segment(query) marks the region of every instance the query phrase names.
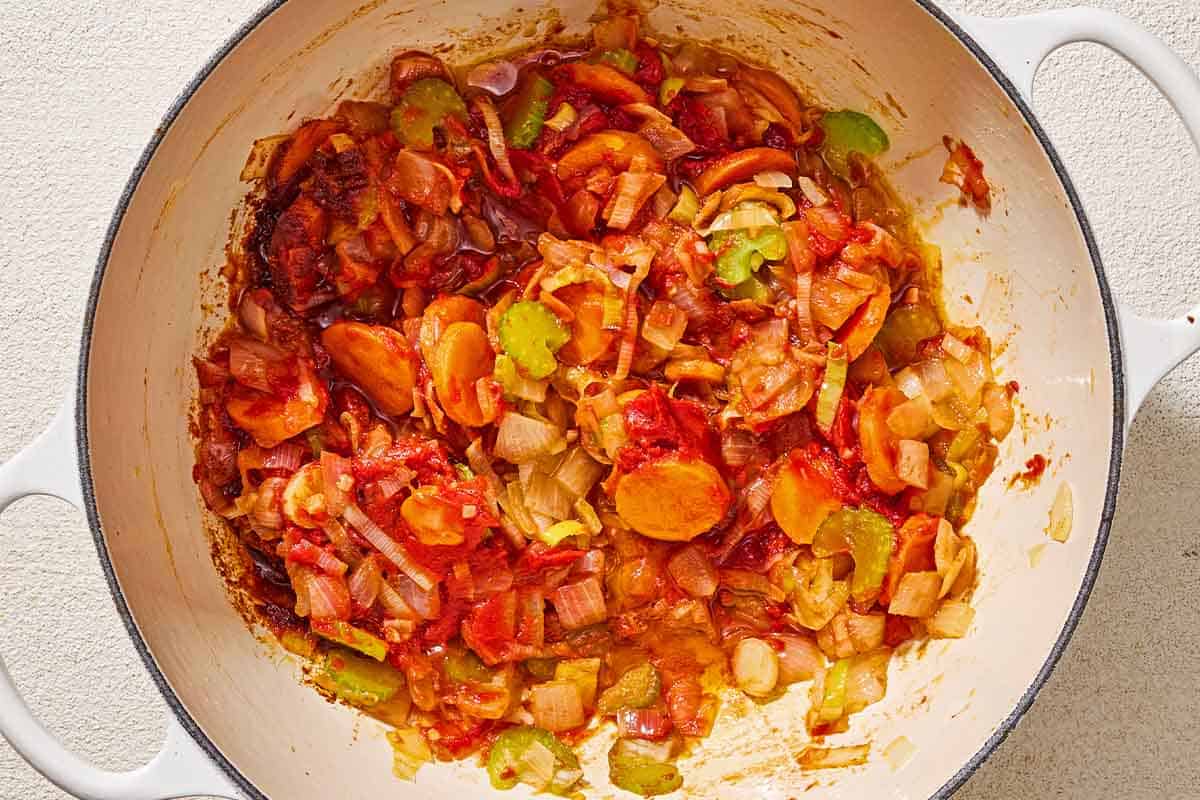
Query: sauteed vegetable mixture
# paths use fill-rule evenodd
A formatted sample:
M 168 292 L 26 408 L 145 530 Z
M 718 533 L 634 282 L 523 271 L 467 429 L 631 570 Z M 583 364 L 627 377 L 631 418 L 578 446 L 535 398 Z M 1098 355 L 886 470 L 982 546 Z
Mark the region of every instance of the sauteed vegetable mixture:
M 611 782 L 646 797 L 672 791 L 686 781 L 673 759 L 716 724 L 727 687 L 768 702 L 797 682 L 810 682 L 808 726 L 815 738 L 851 728 L 851 715 L 884 697 L 891 654 L 915 639 L 964 636 L 971 624 L 977 545 L 960 531 L 1011 427 L 1013 386 L 996 383 L 986 333 L 947 325 L 937 308 L 936 252 L 921 244 L 873 159 L 890 147 L 886 131 L 862 112 L 814 107 L 775 74 L 698 45 L 659 42 L 640 31 L 637 17 L 613 16 L 598 23 L 587 46 L 535 50 L 458 72 L 431 55 L 409 51 L 394 58 L 386 102 L 343 101 L 333 115 L 258 142 L 242 176 L 261 185 L 255 221 L 228 273 L 237 320 L 196 364 L 200 388 L 196 480 L 209 509 L 227 520 L 247 548 L 249 594 L 284 646 L 310 660 L 311 679 L 327 694 L 392 724 L 397 773 L 410 777 L 429 759 L 482 758 L 493 785 L 571 794 L 584 788 L 573 745 L 611 720 L 618 736 L 609 756 Z M 951 175 L 982 209 L 989 190 L 977 158 L 959 142 Z M 861 763 L 868 748 L 810 748 L 798 756 L 804 769 Z

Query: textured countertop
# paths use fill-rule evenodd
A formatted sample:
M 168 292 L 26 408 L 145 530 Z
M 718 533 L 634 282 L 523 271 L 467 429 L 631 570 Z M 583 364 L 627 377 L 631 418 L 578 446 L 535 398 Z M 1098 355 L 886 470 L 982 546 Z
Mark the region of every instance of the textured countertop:
M 65 0 L 44 6 L 0 0 L 0 296 L 0 458 L 8 458 L 46 424 L 72 381 L 84 299 L 109 217 L 134 163 L 171 101 L 217 46 L 259 6 L 257 0 L 142 0 Z M 1133 426 L 1127 451 L 1118 513 L 1099 582 L 1072 644 L 1028 716 L 957 796 L 963 800 L 1046 798 L 1197 798 L 1200 790 L 1200 527 L 1195 510 L 1200 484 L 1194 451 L 1200 444 L 1200 361 L 1185 365 L 1155 390 Z M 1051 57 L 1037 80 L 1036 107 L 1082 192 L 1116 293 L 1144 313 L 1177 314 L 1200 297 L 1200 162 L 1169 106 L 1133 68 L 1098 46 L 1072 46 Z M 82 755 L 112 769 L 139 766 L 159 746 L 166 712 L 113 609 L 82 514 L 39 497 L 16 504 L 0 522 L 0 650 L 22 691 L 50 729 Z M 1142 22 L 1200 70 L 1200 4 L 1195 0 L 1092 0 Z M 0 742 L 0 797 L 39 800 L 64 797 Z M 1068 5 L 1057 0 L 947 0 L 947 4 L 983 14 L 1012 14 Z

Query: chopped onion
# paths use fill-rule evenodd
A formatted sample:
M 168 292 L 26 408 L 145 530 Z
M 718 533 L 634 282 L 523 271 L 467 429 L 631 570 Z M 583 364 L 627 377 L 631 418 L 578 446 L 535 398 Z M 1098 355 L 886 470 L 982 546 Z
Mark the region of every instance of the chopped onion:
M 362 560 L 349 576 L 348 583 L 350 594 L 355 603 L 364 608 L 371 608 L 375 603 L 378 596 L 382 577 L 382 573 L 378 561 L 373 556 Z
M 526 491 L 525 500 L 525 507 L 535 514 L 541 514 L 556 522 L 568 518 L 572 514 L 574 498 L 562 483 L 540 472 L 535 472 L 532 476 Z
M 937 430 L 932 420 L 932 407 L 928 399 L 923 395 L 918 395 L 896 406 L 888 415 L 886 421 L 889 429 L 897 436 L 903 439 L 923 439 Z
M 573 566 L 573 571 L 580 574 L 587 575 L 603 575 L 606 561 L 605 552 L 600 549 L 592 549 L 587 551 L 584 555 L 580 556 Z
M 686 329 L 688 322 L 688 317 L 682 309 L 673 303 L 660 300 L 654 303 L 643 322 L 641 334 L 647 341 L 663 350 L 670 351 L 678 344 Z
M 494 451 L 495 456 L 515 464 L 529 463 L 551 452 L 562 443 L 562 432 L 554 425 L 509 411 L 500 420 Z
M 238 317 L 244 327 L 261 341 L 267 341 L 269 334 L 267 324 L 267 314 L 266 310 L 256 296 L 256 292 L 247 291 L 242 296 L 238 309 Z
M 421 766 L 433 760 L 433 755 L 428 743 L 422 733 L 417 728 L 398 728 L 387 733 L 387 738 L 393 749 L 393 773 L 397 778 L 410 781 L 414 779 Z
M 869 655 L 855 658 L 851 663 L 846 676 L 845 705 L 847 713 L 858 711 L 882 699 L 886 692 L 888 663 L 891 652 L 885 650 Z
M 911 400 L 920 397 L 924 397 L 926 405 L 930 402 L 929 398 L 924 396 L 924 389 L 920 375 L 911 367 L 905 367 L 895 374 L 894 378 L 897 386 L 905 396 Z
M 568 452 L 553 474 L 553 478 L 575 498 L 582 498 L 586 496 L 594 484 L 604 473 L 604 467 L 591 458 L 582 447 L 577 447 Z
M 828 205 L 831 201 L 828 195 L 810 178 L 802 176 L 797 179 L 798 185 L 807 200 L 814 206 L 818 207 Z
M 546 789 L 553 783 L 556 772 L 557 760 L 553 752 L 540 742 L 533 740 L 520 753 L 512 768 L 518 781 L 531 787 L 536 791 L 540 792 Z
M 766 188 L 783 189 L 793 187 L 793 182 L 790 176 L 783 172 L 779 171 L 764 171 L 754 175 L 753 180 L 756 185 Z
M 272 371 L 279 372 L 288 355 L 275 346 L 246 337 L 239 336 L 231 339 L 229 346 L 230 372 L 238 382 L 250 388 L 265 392 L 272 392 L 275 387 L 271 380 Z
M 345 580 L 340 577 L 309 572 L 304 573 L 311 618 L 315 620 L 348 619 L 350 615 L 350 594 Z
M 916 752 L 916 746 L 905 736 L 899 736 L 884 748 L 883 754 L 893 771 L 898 771 L 908 763 Z
M 423 589 L 427 591 L 433 588 L 437 581 L 437 576 L 415 561 L 403 547 L 372 520 L 354 503 L 349 503 L 344 512 L 344 518 L 369 542 L 404 573 Z
M 599 579 L 593 576 L 581 581 L 559 587 L 553 594 L 552 600 L 563 627 L 571 630 L 581 628 L 604 621 L 608 617 L 604 597 Z
M 942 580 L 936 571 L 929 572 L 909 572 L 902 577 L 888 608 L 888 612 L 894 615 L 920 618 L 929 616 L 936 608 Z
M 673 124 L 668 117 L 666 121 L 655 119 L 648 121 L 637 132 L 652 145 L 666 161 L 671 161 L 694 152 L 697 146 L 687 135 Z
M 394 617 L 401 619 L 415 622 L 421 620 L 422 616 L 406 602 L 397 590 L 386 581 L 380 581 L 378 599 L 385 610 Z
M 966 635 L 974 619 L 975 611 L 968 603 L 960 601 L 945 601 L 932 616 L 926 620 L 926 627 L 930 635 L 935 638 L 961 638 Z
M 667 565 L 668 572 L 679 587 L 693 597 L 704 598 L 711 597 L 718 589 L 718 573 L 700 546 L 692 544 L 686 546 L 673 555 Z
M 283 528 L 283 518 L 280 501 L 287 484 L 287 479 L 274 477 L 265 479 L 257 489 L 257 499 L 251 516 L 255 524 L 260 527 L 271 530 L 279 530 Z
M 944 333 L 941 342 L 941 348 L 948 354 L 965 365 L 975 352 L 971 347 L 956 337 L 949 333 Z
M 896 475 L 908 485 L 922 489 L 928 488 L 930 463 L 928 446 L 925 442 L 908 439 L 903 439 L 898 442 L 897 452 Z
M 294 472 L 300 467 L 302 459 L 306 452 L 305 448 L 297 443 L 285 442 L 268 451 L 263 455 L 262 468 L 267 469 L 276 469 L 288 472 Z
M 703 236 L 707 236 L 714 232 L 731 230 L 770 227 L 775 227 L 779 225 L 779 221 L 777 213 L 772 206 L 758 202 L 743 202 L 737 206 L 717 216 L 708 227 L 698 232 Z
M 802 769 L 811 770 L 819 769 L 840 768 L 867 763 L 871 745 L 857 745 L 853 746 L 825 748 L 809 746 L 798 757 L 798 762 Z
M 1071 488 L 1067 482 L 1063 482 L 1058 489 L 1050 513 L 1050 522 L 1046 533 L 1054 540 L 1063 544 L 1068 540 L 1073 526 L 1073 497 Z
M 609 228 L 620 230 L 626 229 L 644 205 L 666 182 L 666 176 L 656 173 L 627 171 L 620 174 L 616 180 L 616 189 L 601 214 Z
M 938 358 L 931 358 L 918 363 L 914 367 L 919 378 L 923 392 L 932 403 L 938 403 L 954 392 L 954 387 L 948 375 L 943 360 Z
M 439 590 L 436 586 L 425 589 L 404 574 L 393 576 L 389 582 L 406 604 L 422 618 L 429 620 L 435 619 L 441 614 L 441 598 Z
M 507 94 L 515 88 L 518 78 L 518 67 L 509 61 L 492 61 L 481 63 L 472 68 L 467 75 L 467 85 L 483 89 L 496 96 L 501 96 Z
M 745 638 L 738 642 L 731 661 L 734 678 L 738 687 L 748 694 L 757 697 L 765 697 L 773 692 L 778 682 L 779 672 L 779 660 L 775 649 L 765 641 L 755 638 Z
M 765 472 L 758 475 L 745 489 L 744 496 L 746 508 L 752 518 L 755 518 L 766 509 L 773 491 L 775 480 L 774 473 Z
M 579 688 L 573 681 L 553 681 L 533 686 L 529 691 L 529 700 L 530 710 L 537 726 L 552 732 L 560 732 L 579 727 L 584 724 L 584 710 Z
M 825 657 L 817 645 L 810 639 L 802 636 L 790 634 L 781 634 L 773 637 L 773 641 L 782 646 L 778 649 L 779 669 L 779 682 L 785 685 L 812 679 L 825 665 Z
M 753 457 L 759 453 L 760 447 L 750 433 L 739 428 L 730 427 L 722 432 L 721 445 L 722 460 L 730 468 L 737 469 L 749 463 Z
M 872 652 L 882 646 L 885 634 L 886 617 L 883 613 L 860 614 L 851 612 L 846 619 L 846 625 L 848 634 L 855 651 L 860 654 Z

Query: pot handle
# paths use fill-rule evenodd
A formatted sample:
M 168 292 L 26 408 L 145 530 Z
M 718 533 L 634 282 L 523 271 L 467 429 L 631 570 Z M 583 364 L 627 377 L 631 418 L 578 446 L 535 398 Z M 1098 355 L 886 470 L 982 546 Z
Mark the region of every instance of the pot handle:
M 200 795 L 240 800 L 242 796 L 173 715 L 169 723 L 165 742 L 159 754 L 143 768 L 121 773 L 103 770 L 75 756 L 39 723 L 19 693 L 2 659 L 0 659 L 0 732 L 18 754 L 53 783 L 65 791 L 84 800 L 169 800 Z M 76 459 L 75 403 L 72 397 L 61 408 L 47 429 L 22 451 L 0 467 L 0 512 L 20 498 L 35 495 L 54 496 L 82 509 L 84 505 Z
M 1045 57 L 1066 44 L 1085 42 L 1102 44 L 1123 57 L 1149 78 L 1177 111 L 1194 142 L 1200 147 L 1200 78 L 1183 59 L 1144 27 L 1111 11 L 1089 8 L 1071 8 L 1012 18 L 989 18 L 961 15 L 956 18 L 966 31 L 981 42 L 1027 100 L 1032 104 L 1034 77 Z M 1153 387 L 1186 358 L 1200 350 L 1200 306 L 1196 306 L 1183 318 L 1172 320 L 1147 319 L 1133 312 L 1127 305 L 1118 301 L 1117 307 L 1126 381 L 1126 424 L 1130 422 Z

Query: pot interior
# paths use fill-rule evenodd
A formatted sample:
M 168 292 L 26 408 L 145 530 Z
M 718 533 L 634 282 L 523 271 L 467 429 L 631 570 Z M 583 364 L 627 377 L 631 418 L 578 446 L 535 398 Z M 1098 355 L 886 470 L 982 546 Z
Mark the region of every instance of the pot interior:
M 1100 286 L 1077 216 L 1045 149 L 994 77 L 936 17 L 912 0 L 769 0 L 751 5 L 664 0 L 649 13 L 649 26 L 663 35 L 696 38 L 771 65 L 825 105 L 866 110 L 888 128 L 893 144 L 883 163 L 944 256 L 947 306 L 955 322 L 985 325 L 995 344 L 1000 375 L 1020 383 L 1020 417 L 968 529 L 980 546 L 982 572 L 974 630 L 964 641 L 936 642 L 895 659 L 886 700 L 853 717 L 851 730 L 830 743 L 872 743 L 866 767 L 805 775 L 794 761 L 806 743 L 807 685 L 794 686 L 785 700 L 760 706 L 732 697 L 724 704 L 714 734 L 681 763 L 688 796 L 793 797 L 815 784 L 831 798 L 933 795 L 1004 726 L 1053 650 L 1087 576 L 1110 489 L 1114 409 L 1113 353 Z M 387 63 L 397 49 L 422 48 L 461 64 L 555 35 L 580 35 L 596 8 L 591 2 L 375 0 L 367 4 L 291 1 L 269 14 L 213 67 L 166 131 L 128 203 L 99 288 L 86 376 L 87 457 L 105 544 L 126 603 L 155 662 L 181 704 L 229 762 L 263 794 L 273 797 L 436 797 L 458 792 L 487 793 L 485 774 L 473 765 L 428 766 L 415 784 L 397 783 L 381 726 L 324 700 L 300 682 L 297 662 L 249 633 L 213 563 L 211 529 L 190 474 L 194 457 L 187 423 L 196 385 L 189 358 L 226 318 L 218 270 L 224 261 L 231 211 L 250 188 L 237 180 L 252 141 L 326 112 L 341 98 L 369 97 L 383 87 Z M 978 152 L 997 191 L 989 218 L 958 205 L 955 188 L 939 183 L 945 133 L 963 138 Z M 1044 531 L 1055 492 L 1065 480 L 1074 491 L 1074 532 L 1067 544 L 1050 543 Z M 610 736 L 599 736 L 587 747 L 589 778 L 601 796 L 610 792 L 603 755 Z M 1037 452 L 1051 461 L 1045 478 L 1028 489 L 1005 484 Z M 908 760 L 895 764 L 883 752 L 902 735 L 916 747 Z

